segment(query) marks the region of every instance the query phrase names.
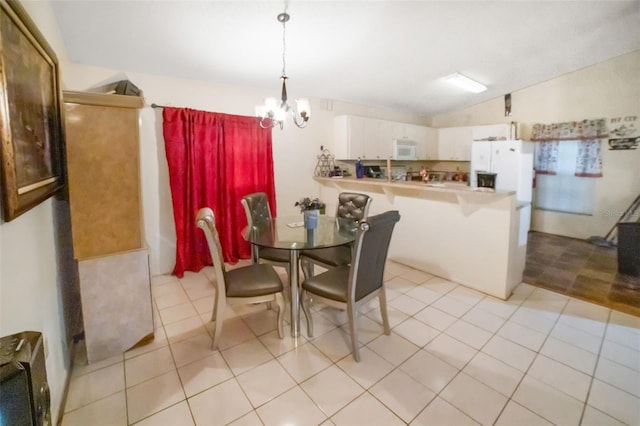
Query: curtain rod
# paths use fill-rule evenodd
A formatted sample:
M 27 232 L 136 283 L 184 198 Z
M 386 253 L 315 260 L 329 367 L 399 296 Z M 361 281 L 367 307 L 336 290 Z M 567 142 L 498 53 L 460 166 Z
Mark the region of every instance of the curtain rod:
M 167 106 L 161 105 L 157 105 L 159 104 L 152 103 L 151 106 L 151 108 L 164 108 Z

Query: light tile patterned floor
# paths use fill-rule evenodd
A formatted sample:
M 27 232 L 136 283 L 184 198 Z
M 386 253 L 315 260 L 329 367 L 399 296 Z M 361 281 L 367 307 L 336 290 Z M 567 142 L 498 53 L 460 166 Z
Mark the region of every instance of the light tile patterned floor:
M 209 280 L 214 275 L 210 267 L 197 274 L 187 273 L 183 279 L 167 276 L 154 277 L 152 284 L 156 330 L 154 342 L 92 365 L 79 361 L 73 372 L 62 425 L 283 425 L 551 425 L 640 425 L 640 318 L 521 283 L 506 302 L 389 261 L 386 270 L 387 292 L 392 335 L 383 336 L 377 304 L 372 302 L 359 318 L 362 362 L 355 363 L 350 353 L 348 329 L 343 311 L 314 306 L 315 337 L 292 339 L 287 326 L 285 340 L 277 338 L 274 313 L 261 305 L 228 310 L 219 351 L 211 351 L 213 287 Z

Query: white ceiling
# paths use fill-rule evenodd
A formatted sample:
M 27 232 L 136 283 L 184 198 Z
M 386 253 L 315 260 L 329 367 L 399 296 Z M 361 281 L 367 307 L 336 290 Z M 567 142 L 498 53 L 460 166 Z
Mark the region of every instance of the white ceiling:
M 640 48 L 640 1 L 294 1 L 287 6 L 291 19 L 286 26 L 286 67 L 290 97 L 316 97 L 397 109 L 427 116 L 455 110 L 506 94 Z M 53 0 L 53 5 L 71 61 L 126 71 L 195 79 L 219 84 L 259 88 L 279 96 L 282 61 L 282 26 L 275 17 L 285 8 L 285 1 L 77 1 Z M 489 90 L 480 94 L 466 93 L 443 82 L 443 77 L 458 71 L 487 85 Z

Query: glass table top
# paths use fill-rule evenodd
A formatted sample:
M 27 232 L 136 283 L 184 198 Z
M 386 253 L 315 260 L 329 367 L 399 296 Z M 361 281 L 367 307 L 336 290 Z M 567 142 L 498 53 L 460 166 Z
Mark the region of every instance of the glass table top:
M 246 240 L 258 246 L 294 250 L 301 250 L 331 247 L 346 244 L 354 241 L 357 229 L 357 223 L 352 219 L 337 218 L 320 214 L 318 218 L 318 226 L 314 229 L 306 229 L 303 225 L 303 216 L 286 216 L 274 218 L 269 222 L 246 228 L 245 235 Z

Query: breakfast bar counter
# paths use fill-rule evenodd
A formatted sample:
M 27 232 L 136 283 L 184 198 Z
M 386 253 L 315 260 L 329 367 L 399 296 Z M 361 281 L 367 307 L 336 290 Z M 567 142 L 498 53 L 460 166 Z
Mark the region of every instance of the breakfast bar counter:
M 316 177 L 321 199 L 327 203 L 328 212 L 335 208 L 338 192 L 361 192 L 373 197 L 369 215 L 373 215 L 392 209 L 399 210 L 402 218 L 396 227 L 389 251 L 389 258 L 395 261 L 483 292 L 502 299 L 507 299 L 513 290 L 522 280 L 526 255 L 527 234 L 530 222 L 530 205 L 516 203 L 515 192 L 483 191 L 458 183 L 428 184 L 421 182 L 392 182 L 382 179 L 328 178 Z

